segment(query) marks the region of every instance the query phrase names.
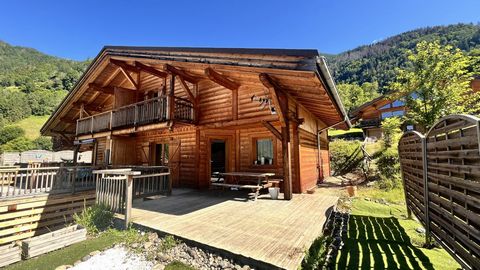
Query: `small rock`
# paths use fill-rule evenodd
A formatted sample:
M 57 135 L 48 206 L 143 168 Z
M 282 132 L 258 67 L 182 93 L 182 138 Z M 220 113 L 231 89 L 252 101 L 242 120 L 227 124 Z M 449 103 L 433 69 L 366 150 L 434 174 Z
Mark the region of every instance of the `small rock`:
M 420 234 L 425 234 L 426 232 L 426 230 L 422 227 L 418 227 L 417 229 L 416 227 L 416 232 Z
M 74 266 L 75 266 L 81 263 L 83 261 L 79 260 L 76 260 L 78 261 L 74 262 Z
M 147 250 L 153 246 L 153 243 L 151 242 L 146 242 L 143 247 Z
M 371 201 L 371 199 L 367 197 L 365 197 L 364 200 L 367 201 Z
M 95 250 L 97 251 L 93 251 L 88 255 L 93 256 L 97 255 L 101 253 L 99 250 Z
M 139 243 L 133 243 L 131 246 L 131 248 L 135 249 L 139 247 Z
M 152 233 L 154 232 L 148 234 L 148 239 L 151 243 L 152 242 L 159 238 L 157 233 Z
M 82 262 L 86 261 L 92 257 L 89 255 L 84 256 L 81 260 Z
M 165 267 L 165 265 L 161 264 L 157 264 L 153 266 L 152 270 L 163 270 Z
M 158 253 L 157 256 L 157 260 L 161 262 L 169 262 L 171 258 L 171 257 L 163 253 Z

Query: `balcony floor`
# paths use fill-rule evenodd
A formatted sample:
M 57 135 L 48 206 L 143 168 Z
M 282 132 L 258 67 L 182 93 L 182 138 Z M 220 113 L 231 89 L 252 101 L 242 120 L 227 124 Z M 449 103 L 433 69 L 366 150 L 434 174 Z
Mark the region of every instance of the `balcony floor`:
M 239 191 L 221 192 L 178 189 L 173 191 L 173 195 L 152 200 L 134 202 L 132 212 L 132 221 L 136 224 L 179 237 L 213 249 L 238 258 L 260 268 L 274 268 L 297 269 L 303 259 L 305 251 L 317 237 L 321 235 L 323 225 L 329 212 L 338 200 L 337 192 L 330 188 L 320 188 L 313 194 L 294 194 L 293 200 L 271 200 L 269 195 L 261 195 L 257 201 L 246 201 L 246 194 Z

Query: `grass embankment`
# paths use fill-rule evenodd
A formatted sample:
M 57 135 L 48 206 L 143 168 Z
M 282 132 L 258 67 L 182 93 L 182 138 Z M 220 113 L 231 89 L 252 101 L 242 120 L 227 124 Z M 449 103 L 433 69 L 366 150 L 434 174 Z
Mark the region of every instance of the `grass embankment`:
M 138 233 L 133 230 L 122 231 L 111 229 L 101 234 L 97 237 L 88 239 L 84 241 L 59 250 L 54 251 L 44 255 L 17 263 L 6 267 L 5 270 L 50 270 L 62 265 L 72 265 L 77 261 L 88 255 L 93 251 L 106 249 L 118 243 L 125 243 L 135 242 L 136 238 L 138 238 Z M 165 267 L 166 270 L 191 270 L 194 269 L 180 262 L 174 261 Z
M 362 129 L 358 128 L 352 128 L 348 130 L 333 129 L 329 129 L 328 132 L 328 136 L 336 136 L 343 135 L 351 133 L 361 133 L 363 132 Z
M 26 118 L 12 124 L 10 125 L 13 126 L 17 126 L 21 128 L 25 131 L 25 136 L 29 139 L 33 140 L 39 137 L 40 135 L 40 130 L 44 123 L 48 120 L 49 116 L 48 115 L 44 116 L 35 116 L 33 115 Z
M 457 269 L 461 266 L 444 250 L 439 248 L 428 249 L 423 247 L 425 236 L 416 230 L 422 226 L 414 220 L 408 219 L 404 202 L 403 190 L 399 188 L 387 192 L 373 187 L 358 189 L 358 195 L 353 201 L 351 207 L 351 216 L 348 228 L 348 235 L 343 248 L 337 258 L 337 269 L 381 269 Z

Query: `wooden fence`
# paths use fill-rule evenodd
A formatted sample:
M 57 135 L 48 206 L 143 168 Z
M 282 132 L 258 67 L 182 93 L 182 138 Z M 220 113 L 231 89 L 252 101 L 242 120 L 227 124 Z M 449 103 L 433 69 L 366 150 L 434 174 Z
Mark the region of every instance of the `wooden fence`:
M 86 190 L 95 188 L 95 180 L 92 171 L 99 168 L 89 166 L 74 166 L 70 167 L 48 167 L 26 168 L 12 168 L 0 169 L 0 199 L 7 198 L 32 195 L 46 193 L 62 193 Z
M 96 176 L 96 199 L 97 203 L 102 203 L 108 205 L 113 212 L 125 215 L 125 221 L 127 227 L 129 223 L 131 215 L 132 201 L 135 199 L 158 195 L 167 195 L 171 193 L 171 189 L 170 172 L 168 167 L 160 166 L 150 167 L 139 167 L 116 169 L 98 170 L 93 172 Z
M 399 153 L 407 206 L 426 228 L 427 237 L 431 236 L 439 243 L 466 269 L 480 269 L 480 118 L 466 115 L 452 115 L 440 119 L 424 136 L 417 132 L 406 132 L 399 141 Z

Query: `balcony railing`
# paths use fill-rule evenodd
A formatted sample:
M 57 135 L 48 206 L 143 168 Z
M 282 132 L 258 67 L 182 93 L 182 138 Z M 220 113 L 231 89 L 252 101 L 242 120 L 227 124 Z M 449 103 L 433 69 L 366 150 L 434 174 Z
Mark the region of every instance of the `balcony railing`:
M 367 120 L 361 120 L 359 126 L 360 128 L 373 127 L 380 127 L 381 125 L 381 120 L 379 119 L 369 119 Z
M 172 119 L 190 122 L 194 120 L 194 109 L 193 104 L 189 100 L 177 97 L 160 96 L 155 98 L 150 99 L 118 108 L 114 110 L 105 112 L 87 117 L 83 118 L 77 120 L 77 127 L 76 134 L 81 135 L 129 127 L 140 126 L 155 123 L 164 122 Z M 171 101 L 173 105 L 171 116 L 169 110 Z

